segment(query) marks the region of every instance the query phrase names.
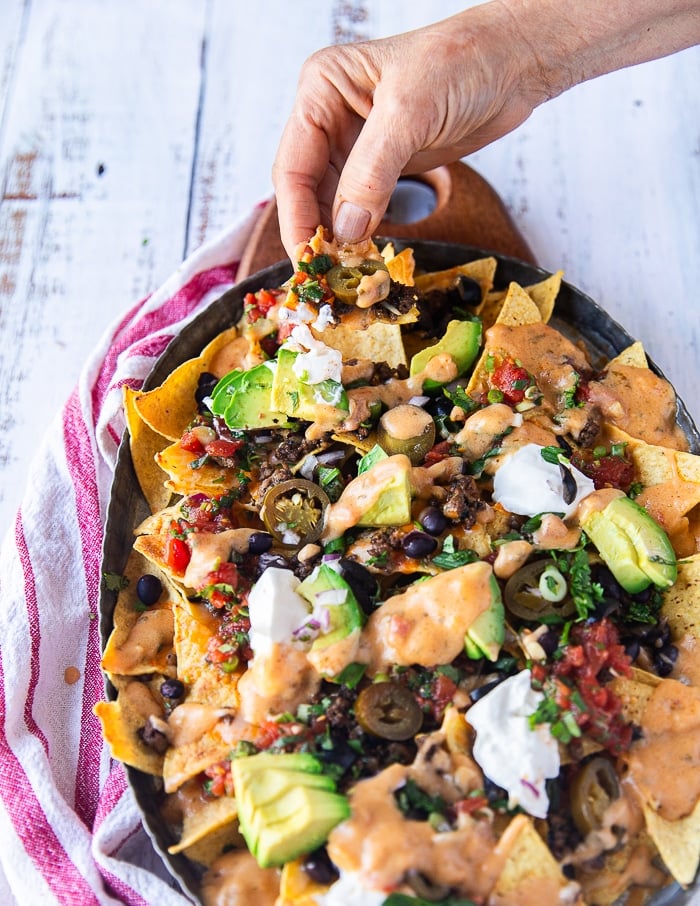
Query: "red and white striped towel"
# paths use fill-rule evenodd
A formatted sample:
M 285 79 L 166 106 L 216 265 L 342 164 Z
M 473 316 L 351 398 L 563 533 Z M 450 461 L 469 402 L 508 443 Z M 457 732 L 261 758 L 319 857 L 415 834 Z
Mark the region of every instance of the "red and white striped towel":
M 0 554 L 0 904 L 14 904 L 151 904 L 181 906 L 191 901 L 175 889 L 144 831 L 121 764 L 111 761 L 92 707 L 103 696 L 98 609 L 103 528 L 118 445 L 124 429 L 121 401 L 123 384 L 139 388 L 158 355 L 191 318 L 233 284 L 243 249 L 262 207 L 189 258 L 158 291 L 126 312 L 107 332 L 83 370 L 79 384 L 48 431 L 30 469 L 27 492 Z

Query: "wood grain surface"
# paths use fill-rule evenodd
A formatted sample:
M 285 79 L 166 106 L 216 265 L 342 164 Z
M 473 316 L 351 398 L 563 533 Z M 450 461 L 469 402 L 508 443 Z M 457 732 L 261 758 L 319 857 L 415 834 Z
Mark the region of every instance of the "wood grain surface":
M 454 0 L 330 0 L 325 4 L 260 0 L 254 4 L 211 0 L 0 0 L 0 530 L 10 526 L 45 428 L 75 386 L 84 363 L 109 324 L 135 302 L 159 285 L 188 253 L 272 194 L 270 171 L 277 143 L 293 100 L 298 71 L 305 58 L 323 44 L 382 36 L 416 27 L 476 4 Z M 668 58 L 616 73 L 578 87 L 539 109 L 518 130 L 466 160 L 502 198 L 506 213 L 538 262 L 549 269 L 563 268 L 567 280 L 590 294 L 645 345 L 676 386 L 696 419 L 700 418 L 698 358 L 700 344 L 700 47 Z

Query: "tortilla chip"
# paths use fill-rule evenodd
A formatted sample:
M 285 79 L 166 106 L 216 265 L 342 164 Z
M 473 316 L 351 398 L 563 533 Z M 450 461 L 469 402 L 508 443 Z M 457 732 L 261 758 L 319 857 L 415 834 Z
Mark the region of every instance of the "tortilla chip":
M 563 271 L 560 270 L 554 273 L 544 280 L 532 285 L 525 287 L 526 292 L 535 303 L 542 317 L 542 321 L 546 323 L 550 320 L 561 285 Z
M 422 292 L 428 292 L 438 290 L 446 291 L 455 285 L 459 276 L 463 275 L 472 278 L 480 284 L 482 292 L 482 301 L 486 293 L 492 288 L 497 265 L 496 258 L 487 257 L 444 270 L 421 274 L 415 278 L 415 286 Z
M 700 799 L 690 814 L 682 819 L 672 821 L 662 818 L 648 803 L 641 803 L 648 832 L 669 872 L 679 884 L 686 886 L 692 883 L 696 875 L 700 861 Z
M 648 363 L 642 342 L 637 341 L 622 351 L 614 358 L 610 360 L 609 365 L 615 364 L 641 368 L 648 368 Z
M 162 470 L 168 475 L 167 486 L 176 493 L 185 496 L 201 492 L 209 496 L 220 496 L 230 489 L 237 488 L 240 483 L 238 477 L 240 469 L 225 468 L 214 463 L 205 463 L 196 469 L 191 466 L 200 458 L 200 454 L 184 450 L 178 441 L 156 455 L 156 461 Z
M 357 309 L 339 325 L 326 327 L 323 331 L 312 331 L 315 337 L 330 347 L 340 351 L 344 360 L 367 359 L 376 363 L 385 362 L 392 368 L 407 364 L 407 360 L 402 340 L 400 324 L 404 321 L 390 322 L 370 319 L 364 310 Z
M 171 441 L 177 441 L 187 429 L 196 411 L 194 395 L 200 376 L 204 369 L 202 359 L 198 357 L 184 362 L 171 373 L 163 384 L 154 389 L 138 395 L 135 401 L 135 406 L 142 420 L 155 431 Z
M 188 856 L 203 864 L 211 864 L 221 853 L 225 847 L 233 845 L 242 839 L 238 831 L 237 817 L 238 811 L 235 796 L 223 796 L 208 800 L 193 796 L 184 812 L 182 832 L 180 841 L 167 849 L 172 855 L 186 850 Z M 204 847 L 195 845 L 204 841 Z
M 314 881 L 304 869 L 302 860 L 298 859 L 285 864 L 282 870 L 280 886 L 280 896 L 277 902 L 277 906 L 317 906 L 317 897 L 321 896 L 328 891 L 329 887 Z
M 175 633 L 174 643 L 177 656 L 178 676 L 188 687 L 187 698 L 188 702 L 202 703 L 213 707 L 234 708 L 238 706 L 239 700 L 236 690 L 240 672 L 226 673 L 207 659 L 209 641 L 216 636 L 220 620 L 211 616 L 203 605 L 192 604 L 188 602 L 187 606 L 177 605 L 173 609 Z
M 145 423 L 154 431 L 171 441 L 177 441 L 187 429 L 196 412 L 195 394 L 201 374 L 212 370 L 212 362 L 221 357 L 225 347 L 238 336 L 235 327 L 220 333 L 209 343 L 198 357 L 186 361 L 172 371 L 160 386 L 138 395 L 135 400 L 135 408 Z
M 543 322 L 542 315 L 536 304 L 519 284 L 511 281 L 495 323 L 514 327 Z M 499 352 L 488 347 L 488 336 L 486 344 L 473 372 L 466 389 L 467 395 L 475 395 L 485 390 L 489 386 L 488 371 L 494 354 Z
M 671 630 L 673 641 L 677 642 L 687 636 L 694 640 L 700 640 L 700 554 L 698 554 L 678 562 L 678 576 L 675 584 L 664 593 L 664 599 L 660 614 L 666 619 Z
M 410 286 L 414 285 L 415 260 L 412 248 L 405 248 L 398 254 L 394 253 L 393 245 L 390 242 L 381 252 L 387 266 L 391 279 L 404 285 Z
M 558 271 L 544 280 L 523 288 L 540 312 L 542 321 L 546 323 L 550 320 L 561 285 L 562 271 Z M 499 290 L 488 293 L 481 305 L 477 308 L 476 313 L 482 320 L 484 331 L 496 322 L 503 306 L 508 291 Z
M 217 723 L 208 730 L 202 733 L 193 741 L 169 748 L 166 752 L 162 765 L 162 771 L 165 793 L 174 792 L 184 784 L 212 765 L 227 759 L 231 752 L 232 744 L 230 740 L 224 740 L 218 730 Z M 220 709 L 212 709 L 212 713 L 220 713 Z M 228 716 L 233 717 L 235 713 L 231 710 Z
M 138 680 L 130 680 L 120 685 L 117 700 L 112 702 L 100 701 L 94 706 L 94 712 L 101 722 L 103 735 L 110 748 L 111 757 L 151 775 L 161 776 L 165 759 L 151 747 L 144 744 L 139 733 L 151 716 L 164 719 L 163 709 L 148 685 Z
M 642 721 L 642 716 L 654 690 L 654 685 L 633 677 L 629 678 L 618 676 L 611 683 L 611 688 L 621 701 L 623 718 L 627 721 L 639 725 Z
M 172 493 L 165 485 L 163 473 L 155 461 L 155 457 L 168 443 L 168 438 L 155 431 L 144 421 L 136 407 L 136 400 L 142 395 L 126 386 L 123 389 L 123 404 L 126 423 L 129 434 L 132 460 L 138 481 L 151 512 L 156 512 L 167 506 Z
M 568 886 L 569 882 L 562 872 L 561 868 L 546 844 L 537 831 L 531 819 L 525 815 L 517 815 L 509 824 L 498 845 L 498 849 L 505 849 L 507 853 L 505 864 L 491 893 L 488 903 L 501 904 L 525 901 L 524 894 L 532 892 L 532 902 L 543 901 L 550 898 L 542 894 L 543 890 L 560 890 Z

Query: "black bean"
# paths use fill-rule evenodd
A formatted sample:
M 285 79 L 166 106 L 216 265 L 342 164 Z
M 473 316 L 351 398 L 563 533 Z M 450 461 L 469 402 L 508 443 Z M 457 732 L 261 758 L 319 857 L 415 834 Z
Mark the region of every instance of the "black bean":
M 170 744 L 165 734 L 156 729 L 149 720 L 140 731 L 140 737 L 144 744 L 155 751 L 159 754 L 164 754 Z
M 602 589 L 605 598 L 612 598 L 617 600 L 621 600 L 623 594 L 623 590 L 607 566 L 599 563 L 591 566 L 591 577 L 592 581 L 600 585 Z
M 429 402 L 426 406 L 427 409 L 433 417 L 445 417 L 449 415 L 454 407 L 454 403 L 447 397 L 443 395 L 440 395 Z
M 430 555 L 436 549 L 437 545 L 436 539 L 427 533 L 416 530 L 412 531 L 405 535 L 402 541 L 402 547 L 406 555 L 413 559 L 420 559 Z
M 350 586 L 363 611 L 369 614 L 374 608 L 374 603 L 378 590 L 378 584 L 376 578 L 367 568 L 357 561 L 349 558 L 341 558 L 340 563 L 340 574 Z
M 547 656 L 551 656 L 556 650 L 559 644 L 559 633 L 554 628 L 549 627 L 544 633 L 537 638 L 537 641 Z
M 266 532 L 256 532 L 250 535 L 248 543 L 249 547 L 249 553 L 252 555 L 258 555 L 266 553 L 271 549 L 273 542 L 273 536 Z
M 678 657 L 678 649 L 673 645 L 669 644 L 656 653 L 653 661 L 655 669 L 659 676 L 666 677 L 672 672 Z
M 205 398 L 210 397 L 215 387 L 218 382 L 218 378 L 214 375 L 207 372 L 203 372 L 198 379 L 198 385 L 195 394 L 195 402 L 201 407 Z
M 262 574 L 268 567 L 274 567 L 284 569 L 292 569 L 291 564 L 282 555 L 268 552 L 267 552 L 260 555 L 258 561 L 258 575 Z
M 144 574 L 139 578 L 136 588 L 137 597 L 142 604 L 146 606 L 151 606 L 157 603 L 162 593 L 162 584 L 159 578 L 151 574 Z
M 172 699 L 178 699 L 182 698 L 185 692 L 185 686 L 180 680 L 172 678 L 164 681 L 160 688 L 161 695 L 165 698 Z
M 438 536 L 448 527 L 448 519 L 438 507 L 428 507 L 420 513 L 418 521 L 425 531 L 431 535 Z
M 565 504 L 569 505 L 575 500 L 578 489 L 576 481 L 570 469 L 560 462 L 559 467 L 560 473 L 562 480 L 562 485 L 563 499 Z
M 447 294 L 447 298 L 451 305 L 467 305 L 476 306 L 480 304 L 482 299 L 482 293 L 480 284 L 475 280 L 465 275 L 460 275 L 454 287 L 449 290 Z
M 625 652 L 633 662 L 638 658 L 641 648 L 640 641 L 636 639 L 632 639 L 624 642 Z
M 339 873 L 337 869 L 330 859 L 325 847 L 321 847 L 308 855 L 305 859 L 303 865 L 304 870 L 311 880 L 319 884 L 330 885 L 339 878 Z

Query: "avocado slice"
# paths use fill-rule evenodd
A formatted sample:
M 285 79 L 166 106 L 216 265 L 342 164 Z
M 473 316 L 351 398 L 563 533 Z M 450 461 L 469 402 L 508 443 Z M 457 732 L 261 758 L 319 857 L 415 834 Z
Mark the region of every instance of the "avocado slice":
M 380 461 L 364 473 L 362 477 L 372 474 L 377 478 L 381 477 L 381 484 L 371 504 L 360 517 L 357 524 L 361 526 L 403 525 L 411 522 L 411 504 L 412 492 L 410 460 L 406 456 L 396 455 Z M 386 465 L 391 462 L 391 468 L 387 470 Z M 346 487 L 345 494 L 353 483 Z
M 254 817 L 258 810 L 275 802 L 296 786 L 302 785 L 334 792 L 335 786 L 333 779 L 325 774 L 306 773 L 302 771 L 277 769 L 273 767 L 259 772 L 251 778 L 236 791 L 237 801 L 240 813 L 249 817 L 251 827 L 256 828 Z
M 623 588 L 633 594 L 643 590 L 652 583 L 661 588 L 670 587 L 677 579 L 677 565 L 675 552 L 666 533 L 644 508 L 626 496 L 615 497 L 603 510 L 591 512 L 582 523 L 582 527 L 597 549 L 601 557 Z
M 276 363 L 272 361 L 262 363 L 247 371 L 241 372 L 234 372 L 224 377 L 213 390 L 211 411 L 216 415 L 222 416 L 229 428 L 247 430 L 274 426 L 279 427 L 288 427 L 292 424 L 285 413 L 276 410 L 271 404 L 271 394 Z
M 481 344 L 482 332 L 482 325 L 480 321 L 470 321 L 452 320 L 448 324 L 444 334 L 437 343 L 423 349 L 411 358 L 409 375 L 413 376 L 424 371 L 431 359 L 438 354 L 447 353 L 453 358 L 458 369 L 458 376 L 464 374 L 474 361 L 476 357 Z M 435 389 L 442 384 L 429 379 L 423 382 L 426 389 Z
M 327 591 L 338 590 L 346 592 L 344 603 L 328 605 L 330 625 L 314 641 L 310 649 L 315 650 L 326 648 L 348 636 L 351 632 L 362 627 L 363 621 L 363 612 L 350 586 L 343 577 L 327 564 L 322 564 L 296 588 L 297 593 L 304 597 L 315 609 L 320 603 L 317 596 Z
M 310 384 L 301 379 L 292 369 L 298 352 L 283 348 L 278 352 L 277 363 L 271 390 L 271 406 L 291 417 L 313 422 L 319 420 L 327 421 L 329 411 L 337 410 L 337 421 L 342 420 L 349 409 L 349 402 L 343 386 L 339 382 L 329 379 L 316 384 Z
M 488 608 L 480 614 L 473 624 L 469 628 L 465 636 L 465 650 L 468 657 L 476 660 L 484 657 L 493 662 L 497 661 L 505 636 L 505 617 L 500 588 L 495 577 L 491 575 L 490 582 L 491 600 Z
M 314 757 L 305 753 L 262 753 L 232 761 L 232 771 L 241 832 L 251 852 L 262 867 L 278 866 L 318 847 L 335 825 L 349 816 L 350 810 L 347 799 L 336 791 L 333 779 L 322 773 L 321 763 Z
M 321 845 L 335 826 L 350 816 L 350 807 L 346 796 L 301 785 L 287 794 L 288 799 L 283 808 L 279 805 L 277 811 L 290 813 L 288 818 L 277 821 L 263 822 L 256 839 L 254 855 L 262 868 L 280 866 L 305 853 L 311 852 Z

